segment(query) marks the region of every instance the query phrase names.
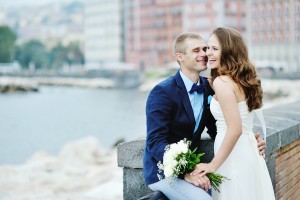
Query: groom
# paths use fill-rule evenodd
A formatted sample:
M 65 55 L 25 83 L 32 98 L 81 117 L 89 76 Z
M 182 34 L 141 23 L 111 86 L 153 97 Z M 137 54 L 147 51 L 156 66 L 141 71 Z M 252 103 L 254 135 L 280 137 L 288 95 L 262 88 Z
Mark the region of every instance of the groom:
M 200 72 L 207 69 L 206 44 L 199 34 L 191 33 L 183 33 L 176 38 L 173 48 L 177 61 L 180 66 L 180 70 L 173 76 L 155 86 L 149 94 L 146 106 L 147 131 L 146 144 L 144 155 L 144 176 L 146 183 L 151 190 L 163 192 L 169 199 L 187 199 L 191 200 L 195 199 L 208 200 L 213 199 L 207 192 L 211 186 L 209 180 L 206 176 L 202 177 L 198 175 L 193 176 L 188 174 L 178 178 L 176 182 L 169 184 L 164 180 L 159 180 L 157 175 L 158 171 L 157 163 L 163 160 L 163 156 L 166 145 L 177 142 L 185 138 L 192 141 L 191 150 L 200 145 L 200 136 L 206 126 L 207 132 L 213 140 L 216 135 L 216 130 L 215 121 L 209 109 L 209 96 L 213 95 L 214 93 L 209 84 L 208 80 L 204 77 L 199 76 Z M 266 144 L 257 136 L 262 154 Z

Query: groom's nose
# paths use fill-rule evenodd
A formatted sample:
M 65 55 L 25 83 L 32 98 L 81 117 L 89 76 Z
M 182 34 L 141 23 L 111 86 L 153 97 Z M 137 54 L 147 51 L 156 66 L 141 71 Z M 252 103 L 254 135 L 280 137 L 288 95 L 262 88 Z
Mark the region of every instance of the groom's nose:
M 202 57 L 206 56 L 206 51 L 203 49 L 201 49 L 199 53 L 200 56 Z

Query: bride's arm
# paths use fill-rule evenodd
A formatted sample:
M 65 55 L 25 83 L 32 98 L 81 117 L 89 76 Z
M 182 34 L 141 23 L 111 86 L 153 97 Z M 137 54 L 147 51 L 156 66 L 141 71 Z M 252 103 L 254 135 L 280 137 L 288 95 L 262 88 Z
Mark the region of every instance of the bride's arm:
M 191 174 L 198 174 L 203 175 L 207 173 L 211 173 L 216 171 L 228 157 L 234 147 L 242 132 L 242 127 L 239 109 L 238 104 L 235 93 L 235 88 L 234 88 L 232 80 L 225 76 L 221 76 L 216 78 L 213 83 L 214 89 L 223 113 L 227 126 L 227 131 L 219 150 L 211 162 L 207 164 L 202 163 L 197 165 L 196 169 Z

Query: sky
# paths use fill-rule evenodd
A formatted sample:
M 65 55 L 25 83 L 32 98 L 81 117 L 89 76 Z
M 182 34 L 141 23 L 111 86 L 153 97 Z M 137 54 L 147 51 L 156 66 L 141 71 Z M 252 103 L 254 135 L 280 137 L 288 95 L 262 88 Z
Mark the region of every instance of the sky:
M 11 6 L 21 6 L 25 5 L 32 6 L 37 6 L 44 5 L 51 2 L 64 2 L 67 0 L 0 0 L 0 7 L 2 6 L 6 7 Z

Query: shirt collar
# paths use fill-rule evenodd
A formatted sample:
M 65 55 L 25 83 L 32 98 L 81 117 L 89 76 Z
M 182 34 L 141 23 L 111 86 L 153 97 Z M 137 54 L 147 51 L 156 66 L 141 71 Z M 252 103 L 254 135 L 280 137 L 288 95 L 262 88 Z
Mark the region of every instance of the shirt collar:
M 193 84 L 194 84 L 182 71 L 181 69 L 180 71 L 180 75 L 183 81 L 187 91 L 188 93 L 191 89 Z M 197 84 L 199 84 L 199 79 L 198 82 Z

